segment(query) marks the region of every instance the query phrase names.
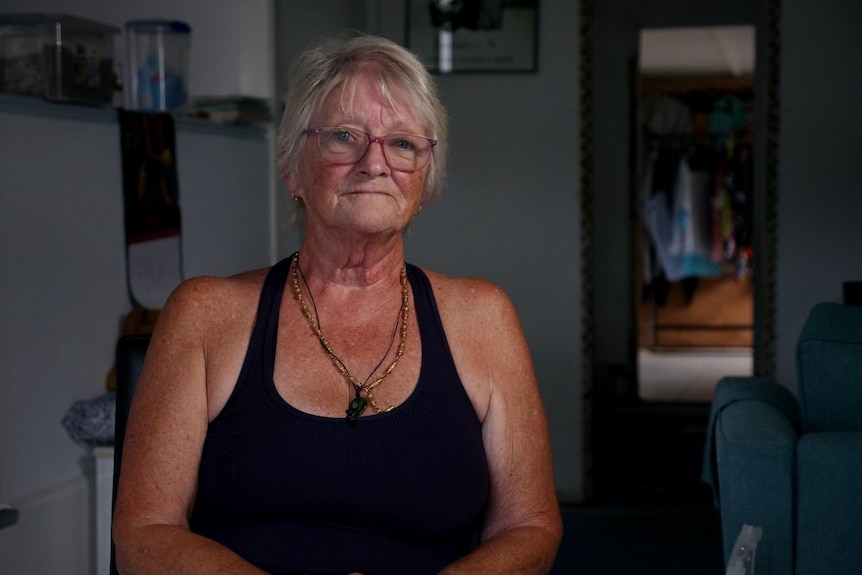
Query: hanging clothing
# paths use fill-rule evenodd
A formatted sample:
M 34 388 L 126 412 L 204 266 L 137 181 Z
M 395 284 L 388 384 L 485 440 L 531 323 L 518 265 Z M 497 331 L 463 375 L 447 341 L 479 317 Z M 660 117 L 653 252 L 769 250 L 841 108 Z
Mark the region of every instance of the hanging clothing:
M 647 169 L 649 190 L 645 195 L 644 212 L 646 226 L 662 269 L 668 280 L 673 281 L 688 277 L 718 277 L 721 273 L 721 262 L 713 259 L 712 208 L 713 157 L 707 147 L 691 147 L 676 155 L 668 149 L 658 153 Z M 668 168 L 673 173 L 668 178 Z M 660 182 L 662 187 L 652 187 Z
M 692 134 L 694 130 L 692 118 L 689 108 L 677 98 L 660 94 L 644 98 L 641 104 L 642 124 L 649 133 L 657 136 L 678 135 L 685 135 Z
M 710 115 L 709 132 L 712 136 L 714 145 L 716 150 L 726 149 L 728 143 L 728 139 L 732 139 L 734 134 L 745 128 L 747 121 L 745 107 L 741 100 L 732 95 L 728 95 L 716 100 Z
M 680 162 L 679 174 L 675 191 L 674 218 L 674 233 L 670 250 L 680 259 L 680 278 L 693 277 L 717 277 L 721 275 L 721 262 L 713 260 L 711 221 L 711 209 L 713 174 L 712 167 L 704 156 L 709 153 L 705 148 L 698 148 Z

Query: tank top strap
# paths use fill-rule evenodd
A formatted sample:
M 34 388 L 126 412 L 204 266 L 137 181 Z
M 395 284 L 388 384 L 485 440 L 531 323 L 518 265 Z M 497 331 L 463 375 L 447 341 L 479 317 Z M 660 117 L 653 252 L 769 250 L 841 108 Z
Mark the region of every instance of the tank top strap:
M 422 269 L 412 264 L 407 264 L 407 274 L 413 291 L 415 312 L 418 323 L 423 352 L 423 356 L 438 358 L 435 367 L 441 369 L 451 369 L 452 373 L 457 373 L 449 345 L 444 331 L 437 304 L 430 281 Z M 456 374 L 455 380 L 460 381 Z
M 237 384 L 238 388 L 252 373 L 271 377 L 274 362 L 277 340 L 277 333 L 282 297 L 286 285 L 293 256 L 293 254 L 272 266 L 265 279 L 261 291 L 254 325 L 246 355 Z
M 275 348 L 277 331 L 279 320 L 280 308 L 292 261 L 294 256 L 289 257 L 281 260 L 270 269 L 262 289 L 256 324 L 260 323 L 263 332 L 265 349 L 267 353 L 273 353 Z

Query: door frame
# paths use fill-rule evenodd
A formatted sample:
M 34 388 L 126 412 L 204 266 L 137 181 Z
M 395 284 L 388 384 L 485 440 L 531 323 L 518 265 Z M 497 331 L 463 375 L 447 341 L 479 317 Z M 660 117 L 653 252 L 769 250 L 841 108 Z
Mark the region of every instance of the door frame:
M 588 498 L 593 488 L 593 436 L 594 406 L 597 398 L 607 395 L 620 380 L 631 379 L 631 368 L 636 369 L 637 309 L 633 291 L 629 289 L 621 315 L 617 305 L 616 316 L 609 322 L 602 311 L 608 292 L 602 284 L 598 262 L 607 263 L 609 254 L 597 254 L 597 224 L 602 225 L 602 211 L 596 200 L 606 200 L 597 195 L 597 179 L 601 184 L 603 154 L 597 154 L 596 137 L 603 137 L 602 119 L 596 115 L 596 99 L 606 96 L 607 85 L 598 84 L 596 56 L 602 45 L 597 41 L 609 32 L 607 18 L 597 23 L 596 12 L 598 0 L 580 0 L 580 98 L 580 190 L 582 301 L 582 381 L 584 434 L 583 459 L 585 494 Z M 753 244 L 755 249 L 754 290 L 754 375 L 769 377 L 775 374 L 777 225 L 778 217 L 778 154 L 781 0 L 760 0 L 755 20 L 728 20 L 712 22 L 695 19 L 686 25 L 754 24 L 757 36 L 755 158 L 756 163 Z M 614 16 L 630 31 L 671 25 L 656 7 L 658 1 L 644 3 L 634 0 L 628 3 L 628 9 L 616 5 Z M 615 336 L 621 342 L 625 356 L 620 372 L 609 369 L 602 357 L 604 343 Z M 622 275 L 631 274 L 633 269 L 634 243 L 631 237 L 617 242 L 630 252 L 611 259 L 629 267 Z M 630 185 L 619 190 L 629 205 Z M 710 12 L 695 2 L 688 5 L 703 14 Z M 625 141 L 616 142 L 621 146 L 629 146 L 632 140 L 630 132 Z M 625 118 L 618 118 L 628 131 L 632 124 Z M 633 230 L 630 219 L 622 225 L 629 230 Z M 637 38 L 628 38 L 621 41 L 636 44 Z M 614 61 L 616 65 L 629 66 L 631 63 Z M 623 333 L 612 333 L 621 324 Z M 630 288 L 635 282 L 627 281 L 624 286 Z M 631 218 L 634 210 L 629 209 L 627 218 Z M 677 14 L 673 18 L 686 18 Z

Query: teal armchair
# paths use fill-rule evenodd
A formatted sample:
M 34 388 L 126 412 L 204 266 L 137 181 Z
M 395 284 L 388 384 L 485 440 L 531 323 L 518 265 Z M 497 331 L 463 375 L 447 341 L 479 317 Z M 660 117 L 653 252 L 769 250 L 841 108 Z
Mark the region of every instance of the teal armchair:
M 862 571 L 862 308 L 834 303 L 819 303 L 812 308 L 797 341 L 797 396 L 775 381 L 754 377 L 729 377 L 719 380 L 713 400 L 704 459 L 703 479 L 712 486 L 716 505 L 720 510 L 725 558 L 729 557 L 734 543 L 744 523 L 763 527 L 763 535 L 756 549 L 756 575 L 859 575 Z

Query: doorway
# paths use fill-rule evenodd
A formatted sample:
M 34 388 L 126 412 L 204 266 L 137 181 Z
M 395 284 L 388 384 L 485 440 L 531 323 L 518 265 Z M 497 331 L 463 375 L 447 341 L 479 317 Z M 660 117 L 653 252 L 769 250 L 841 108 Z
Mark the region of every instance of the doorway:
M 635 255 L 634 288 L 638 299 L 637 394 L 641 401 L 710 403 L 716 382 L 723 376 L 753 375 L 754 310 L 753 273 L 754 262 L 753 227 L 755 97 L 755 27 L 751 25 L 641 29 L 639 36 L 638 63 L 634 79 L 635 123 L 631 132 L 635 159 Z
M 582 140 L 582 234 L 585 247 L 583 303 L 584 315 L 584 394 L 585 420 L 590 422 L 585 444 L 586 496 L 597 503 L 711 505 L 709 491 L 700 479 L 709 403 L 681 401 L 645 401 L 639 395 L 638 362 L 641 292 L 636 292 L 638 242 L 634 231 L 640 216 L 635 206 L 642 190 L 637 178 L 637 140 L 631 135 L 637 124 L 635 82 L 641 29 L 754 25 L 756 32 L 755 158 L 754 239 L 758 264 L 753 271 L 753 374 L 769 378 L 774 368 L 774 335 L 776 147 L 778 76 L 778 17 L 781 0 L 727 0 L 719 5 L 703 0 L 681 3 L 670 0 L 622 0 L 616 3 L 582 0 L 582 14 L 586 15 L 581 47 L 584 63 L 581 82 Z

